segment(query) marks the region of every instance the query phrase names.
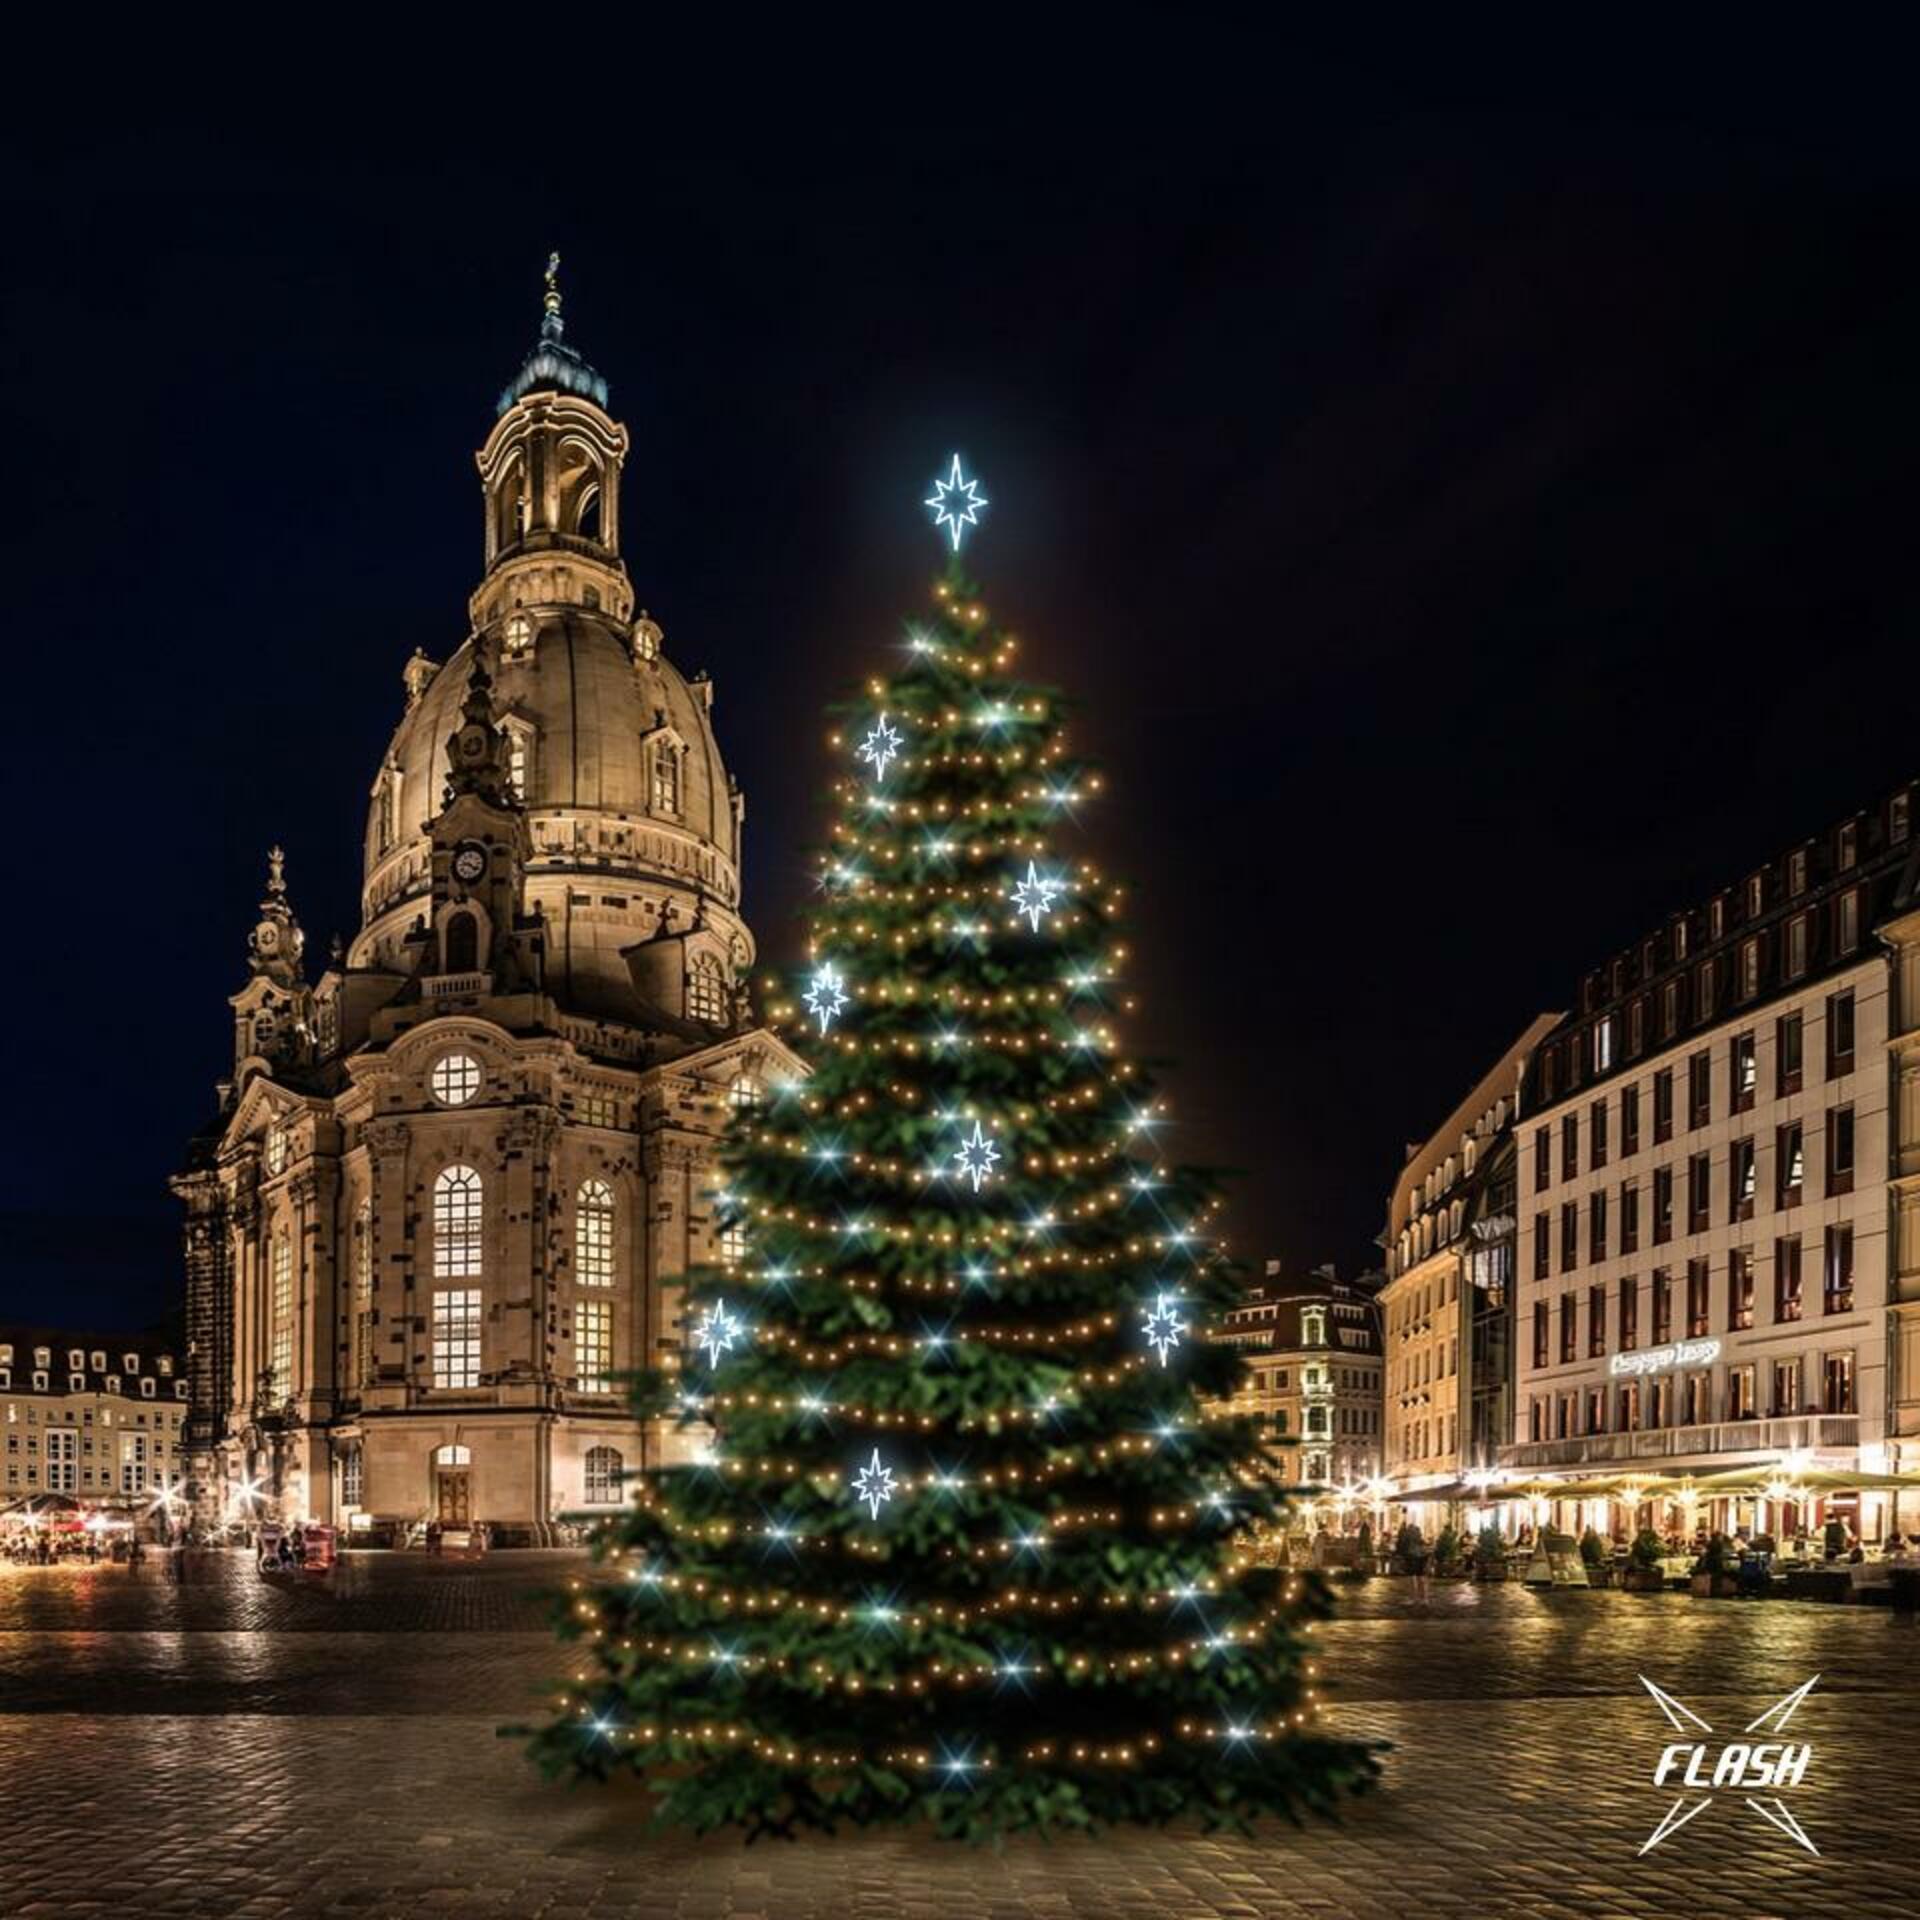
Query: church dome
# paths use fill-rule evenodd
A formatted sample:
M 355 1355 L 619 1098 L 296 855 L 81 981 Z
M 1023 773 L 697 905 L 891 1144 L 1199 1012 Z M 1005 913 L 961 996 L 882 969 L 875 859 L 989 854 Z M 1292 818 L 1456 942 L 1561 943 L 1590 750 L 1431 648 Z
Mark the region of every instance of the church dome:
M 741 803 L 715 742 L 710 681 L 686 678 L 662 651 L 662 628 L 638 611 L 619 552 L 619 482 L 628 436 L 587 394 L 556 385 L 525 390 L 512 400 L 477 456 L 485 501 L 486 572 L 469 605 L 474 631 L 443 665 L 416 654 L 403 673 L 409 702 L 374 778 L 365 842 L 362 926 L 348 955 L 349 967 L 404 972 L 407 940 L 432 892 L 430 819 L 441 809 L 449 770 L 448 741 L 459 728 L 476 644 L 492 680 L 493 710 L 508 740 L 512 785 L 527 814 L 526 910 L 544 917 L 547 988 L 564 1009 L 633 1024 L 649 1017 L 635 948 L 669 938 L 690 944 L 687 961 L 700 969 L 698 992 L 670 1012 L 701 1005 L 703 1020 L 752 965 L 752 940 L 739 916 Z

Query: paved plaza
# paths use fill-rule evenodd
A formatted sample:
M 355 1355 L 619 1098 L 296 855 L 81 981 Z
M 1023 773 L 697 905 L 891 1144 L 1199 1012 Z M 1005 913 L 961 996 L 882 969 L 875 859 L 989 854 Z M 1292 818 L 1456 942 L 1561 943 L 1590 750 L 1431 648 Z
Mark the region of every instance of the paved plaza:
M 891 1833 L 783 1844 L 645 1839 L 637 1791 L 546 1786 L 496 1726 L 533 1710 L 558 1658 L 536 1592 L 576 1564 L 568 1555 L 500 1554 L 483 1563 L 353 1555 L 323 1583 L 262 1582 L 241 1556 L 211 1556 L 184 1587 L 155 1568 L 0 1569 L 0 1915 L 649 1916 L 710 1920 L 1187 1920 L 1187 1916 L 1428 1915 L 1920 1916 L 1919 1631 L 1878 1610 L 1441 1585 L 1423 1609 L 1401 1581 L 1344 1590 L 1342 1616 L 1323 1631 L 1339 1727 L 1395 1742 L 1383 1788 L 1335 1826 L 1275 1827 L 1250 1840 L 1175 1831 L 1010 1844 L 998 1855 Z M 1643 1672 L 1723 1731 L 1737 1729 L 1815 1672 L 1823 1677 L 1790 1728 L 1815 1754 L 1791 1807 L 1821 1852 L 1812 1858 L 1728 1792 L 1651 1856 L 1636 1854 L 1674 1795 L 1653 1790 L 1649 1770 L 1671 1734 L 1638 1683 Z

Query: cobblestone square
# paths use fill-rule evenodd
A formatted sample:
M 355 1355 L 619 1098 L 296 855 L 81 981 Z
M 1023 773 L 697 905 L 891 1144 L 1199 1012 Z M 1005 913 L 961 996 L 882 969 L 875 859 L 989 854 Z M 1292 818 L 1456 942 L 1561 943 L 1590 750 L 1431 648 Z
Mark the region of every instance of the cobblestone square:
M 997 1855 L 890 1833 L 782 1846 L 644 1838 L 638 1792 L 546 1786 L 495 1728 L 532 1707 L 558 1659 L 537 1594 L 571 1568 L 565 1555 L 505 1554 L 481 1563 L 351 1555 L 325 1582 L 263 1582 L 242 1556 L 209 1556 L 183 1586 L 153 1568 L 9 1569 L 0 1574 L 0 1777 L 5 1783 L 0 1914 L 655 1916 L 687 1920 L 1064 1920 L 1064 1916 L 1473 1915 L 1920 1915 L 1911 1836 L 1920 1780 L 1913 1727 L 1920 1634 L 1883 1610 L 1491 1587 L 1439 1586 L 1423 1608 L 1400 1582 L 1348 1588 L 1324 1639 L 1338 1725 L 1395 1743 L 1382 1789 L 1332 1825 L 1269 1829 L 1248 1840 L 1175 1831 L 1011 1844 Z M 1671 1734 L 1638 1682 L 1642 1673 L 1729 1732 L 1814 1674 L 1822 1676 L 1791 1729 L 1815 1754 L 1792 1808 L 1820 1852 L 1811 1857 L 1728 1792 L 1652 1855 L 1637 1852 L 1673 1797 L 1650 1786 L 1652 1765 Z

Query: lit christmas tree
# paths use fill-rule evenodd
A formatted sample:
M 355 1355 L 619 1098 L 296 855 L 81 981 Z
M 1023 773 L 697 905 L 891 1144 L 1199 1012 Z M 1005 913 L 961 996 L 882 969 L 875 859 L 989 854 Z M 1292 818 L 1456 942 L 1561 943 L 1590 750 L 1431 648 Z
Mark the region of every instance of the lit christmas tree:
M 928 503 L 954 554 L 929 619 L 831 742 L 843 765 L 806 975 L 791 1003 L 774 1008 L 814 1067 L 733 1128 L 720 1206 L 744 1231 L 744 1257 L 689 1287 L 689 1353 L 679 1376 L 645 1383 L 641 1405 L 712 1427 L 700 1462 L 651 1473 L 601 1545 L 601 1576 L 578 1583 L 567 1626 L 580 1654 L 558 1716 L 534 1741 L 549 1772 L 645 1774 L 670 1823 L 776 1833 L 839 1822 L 926 1819 L 952 1835 L 1326 1808 L 1373 1776 L 1369 1751 L 1318 1730 L 1312 1624 L 1328 1604 L 1317 1579 L 1254 1563 L 1245 1542 L 1285 1499 L 1251 1423 L 1202 1404 L 1233 1392 L 1242 1362 L 1196 1330 L 1237 1297 L 1230 1271 L 1208 1244 L 1211 1184 L 1155 1157 L 1163 1111 L 1145 1071 L 1120 1047 L 1120 890 L 1055 844 L 1100 779 L 1066 753 L 1058 698 L 1013 676 L 1014 647 L 959 570 L 959 542 L 986 503 L 957 460 Z

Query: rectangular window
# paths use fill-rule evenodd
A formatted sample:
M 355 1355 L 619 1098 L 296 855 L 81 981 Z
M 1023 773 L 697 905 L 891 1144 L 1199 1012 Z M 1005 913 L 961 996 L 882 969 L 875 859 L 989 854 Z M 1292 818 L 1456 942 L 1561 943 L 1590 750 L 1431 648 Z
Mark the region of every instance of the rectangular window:
M 142 1433 L 122 1436 L 121 1489 L 122 1494 L 136 1495 L 144 1493 L 148 1486 L 148 1436 Z
M 1609 1109 L 1607 1100 L 1600 1100 L 1593 1103 L 1590 1114 L 1589 1131 L 1589 1169 L 1594 1170 L 1604 1169 L 1608 1159 L 1608 1131 Z
M 1717 996 L 1717 982 L 1716 963 L 1710 959 L 1701 963 L 1695 974 L 1695 998 L 1697 1018 L 1702 1024 L 1712 1018 L 1715 1011 Z M 1717 929 L 1713 937 L 1719 938 Z
M 1568 1180 L 1577 1176 L 1579 1169 L 1579 1119 L 1577 1113 L 1567 1113 L 1561 1121 L 1561 1180 Z
M 576 1382 L 580 1391 L 603 1393 L 611 1391 L 612 1345 L 612 1303 L 606 1300 L 576 1303 L 574 1319 Z
M 1860 893 L 1856 890 L 1849 890 L 1839 896 L 1835 903 L 1835 951 L 1843 955 L 1857 950 L 1860 937 Z
M 78 1431 L 70 1427 L 50 1427 L 46 1430 L 43 1457 L 43 1483 L 47 1491 L 70 1494 L 77 1491 Z
M 1599 1189 L 1590 1194 L 1588 1211 L 1589 1245 L 1588 1259 L 1596 1263 L 1607 1258 L 1608 1225 L 1607 1208 L 1608 1197 L 1605 1190 Z
M 1607 1391 L 1604 1387 L 1588 1388 L 1586 1399 L 1585 1431 L 1589 1433 L 1603 1433 L 1606 1429 L 1606 1413 Z
M 1855 1158 L 1855 1128 L 1854 1109 L 1850 1106 L 1828 1110 L 1826 1121 L 1826 1190 L 1829 1195 L 1842 1195 L 1853 1191 Z
M 1653 1177 L 1653 1212 L 1652 1235 L 1655 1244 L 1664 1244 L 1672 1239 L 1674 1223 L 1674 1174 L 1670 1165 L 1655 1169 Z
M 1678 1031 L 1681 984 L 1678 980 L 1670 980 L 1663 985 L 1660 996 L 1661 1034 L 1663 1039 L 1672 1039 Z
M 1775 1242 L 1775 1293 L 1774 1316 L 1776 1323 L 1798 1322 L 1803 1314 L 1801 1241 L 1798 1237 L 1781 1238 Z
M 1728 1277 L 1728 1328 L 1732 1331 L 1750 1329 L 1754 1323 L 1754 1300 L 1755 1284 L 1753 1254 L 1749 1249 L 1735 1249 L 1729 1254 Z
M 1854 1236 L 1851 1224 L 1827 1228 L 1825 1240 L 1824 1308 L 1828 1314 L 1850 1311 L 1853 1305 L 1854 1260 Z
M 1803 1015 L 1797 1011 L 1780 1017 L 1776 1023 L 1776 1094 L 1782 1097 L 1801 1091 L 1803 1079 Z
M 1606 1328 L 1606 1289 L 1602 1286 L 1589 1287 L 1588 1308 L 1589 1329 L 1588 1346 L 1589 1357 L 1602 1357 L 1608 1352 Z
M 1637 1251 L 1639 1243 L 1639 1187 L 1636 1182 L 1622 1183 L 1620 1195 L 1620 1252 L 1630 1254 Z
M 1560 1295 L 1560 1359 L 1563 1363 L 1573 1361 L 1578 1355 L 1577 1305 L 1576 1295 L 1569 1290 Z
M 1543 1299 L 1535 1302 L 1533 1314 L 1533 1363 L 1536 1368 L 1545 1368 L 1549 1363 L 1550 1338 L 1549 1333 L 1549 1304 Z
M 1855 1000 L 1851 990 L 1828 997 L 1826 1005 L 1827 1074 L 1830 1079 L 1852 1071 L 1855 1057 Z
M 1802 913 L 1791 917 L 1787 924 L 1786 939 L 1785 972 L 1788 977 L 1796 979 L 1804 975 L 1807 970 L 1809 954 L 1809 915 Z
M 1742 1000 L 1751 1000 L 1759 994 L 1761 981 L 1761 943 L 1758 936 L 1742 941 L 1739 952 L 1738 994 Z
M 1638 1345 L 1638 1285 L 1635 1276 L 1623 1276 L 1618 1284 L 1617 1309 L 1619 1348 L 1630 1351 Z
M 1757 1418 L 1759 1413 L 1755 1389 L 1755 1368 L 1750 1364 L 1729 1367 L 1727 1371 L 1727 1418 L 1734 1421 Z
M 1711 1116 L 1711 1052 L 1703 1051 L 1690 1057 L 1688 1064 L 1689 1129 L 1697 1129 L 1709 1123 Z
M 1757 1180 L 1757 1150 L 1755 1140 L 1750 1136 L 1732 1142 L 1729 1155 L 1729 1221 L 1735 1223 L 1752 1219 L 1754 1210 Z
M 1671 1140 L 1674 1124 L 1674 1072 L 1669 1068 L 1655 1073 L 1653 1085 L 1653 1136 L 1656 1144 Z
M 461 1389 L 478 1387 L 480 1374 L 480 1290 L 476 1288 L 438 1289 L 433 1294 L 432 1344 L 432 1384 L 437 1388 Z
M 1578 1230 L 1579 1218 L 1577 1204 L 1570 1201 L 1562 1204 L 1560 1218 L 1560 1272 L 1574 1271 L 1578 1264 Z
M 1534 1141 L 1534 1191 L 1539 1192 L 1544 1191 L 1551 1185 L 1551 1129 L 1542 1125 L 1535 1130 Z
M 1534 1215 L 1533 1248 L 1533 1277 L 1538 1280 L 1546 1279 L 1550 1272 L 1551 1241 L 1550 1236 L 1550 1215 L 1543 1211 Z
M 1686 1377 L 1683 1410 L 1683 1423 L 1689 1425 L 1703 1425 L 1711 1422 L 1711 1377 L 1705 1372 L 1693 1372 Z
M 1617 1397 L 1618 1431 L 1626 1432 L 1634 1431 L 1639 1425 L 1640 1413 L 1640 1400 L 1639 1383 L 1635 1381 L 1626 1381 L 1619 1386 Z
M 1824 1358 L 1823 1411 L 1829 1414 L 1849 1414 L 1857 1411 L 1854 1394 L 1854 1366 L 1852 1352 L 1827 1354 Z
M 1637 1085 L 1630 1085 L 1623 1088 L 1620 1095 L 1620 1150 L 1623 1157 L 1631 1157 L 1639 1150 L 1640 1136 L 1639 1092 Z
M 1782 1209 L 1798 1207 L 1804 1195 L 1805 1164 L 1803 1126 L 1798 1121 L 1776 1128 L 1776 1206 Z
M 1697 1258 L 1687 1262 L 1687 1335 L 1691 1338 L 1706 1337 L 1710 1331 L 1710 1269 L 1707 1259 Z
M 1645 1035 L 1645 998 L 1636 998 L 1629 1006 L 1627 1014 L 1627 1049 L 1629 1057 L 1636 1058 L 1644 1051 Z
M 1751 1030 L 1735 1036 L 1729 1051 L 1730 1095 L 1730 1110 L 1737 1113 L 1751 1109 L 1755 1101 L 1758 1077 L 1757 1035 Z
M 1774 1362 L 1772 1369 L 1772 1414 L 1775 1418 L 1792 1416 L 1801 1412 L 1801 1363 L 1795 1359 Z
M 1703 1152 L 1691 1156 L 1688 1165 L 1688 1232 L 1693 1233 L 1705 1232 L 1710 1225 L 1711 1201 L 1711 1155 Z
M 1672 1325 L 1673 1290 L 1671 1271 L 1665 1268 L 1656 1268 L 1652 1275 L 1651 1335 L 1653 1344 L 1657 1346 L 1667 1343 L 1671 1339 Z

